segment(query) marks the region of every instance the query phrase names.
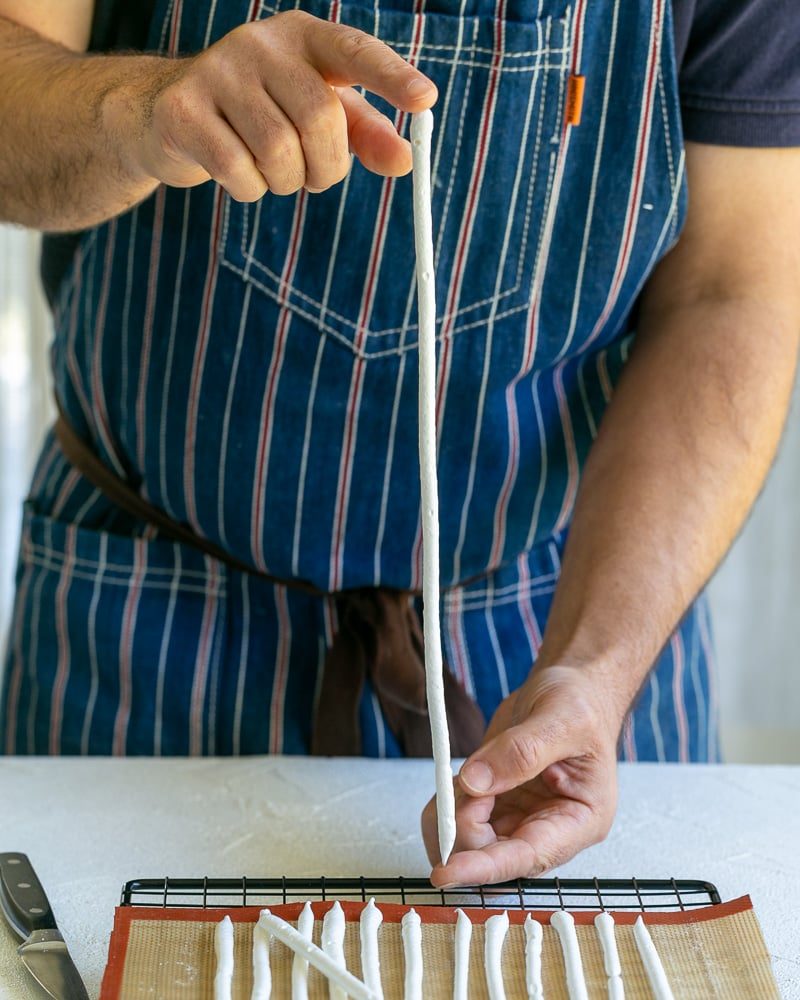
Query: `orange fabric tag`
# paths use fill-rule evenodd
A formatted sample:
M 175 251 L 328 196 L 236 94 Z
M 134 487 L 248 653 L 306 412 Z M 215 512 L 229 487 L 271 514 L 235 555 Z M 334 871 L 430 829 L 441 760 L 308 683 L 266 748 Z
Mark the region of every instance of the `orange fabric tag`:
M 581 122 L 585 85 L 585 75 L 572 74 L 569 79 L 567 88 L 566 111 L 566 124 L 572 126 L 579 126 Z

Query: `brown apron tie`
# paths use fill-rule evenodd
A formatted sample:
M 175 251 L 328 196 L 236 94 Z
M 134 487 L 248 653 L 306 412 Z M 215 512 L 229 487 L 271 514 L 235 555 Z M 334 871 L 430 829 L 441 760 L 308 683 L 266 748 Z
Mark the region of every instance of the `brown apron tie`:
M 426 701 L 422 631 L 416 611 L 407 593 L 376 588 L 366 588 L 344 594 L 338 598 L 339 630 L 326 658 L 312 737 L 312 753 L 322 755 L 358 755 L 361 747 L 358 708 L 365 678 L 369 678 L 389 726 L 407 757 L 431 757 L 432 748 Z M 479 746 L 485 730 L 485 722 L 479 708 L 445 665 L 444 670 L 445 701 L 453 756 L 467 756 Z
M 312 732 L 312 754 L 351 757 L 363 750 L 357 712 L 365 680 L 368 676 L 389 726 L 407 757 L 431 757 L 432 749 L 426 702 L 422 630 L 412 600 L 415 592 L 386 588 L 361 588 L 332 595 L 303 580 L 282 579 L 260 571 L 238 559 L 142 498 L 131 486 L 109 469 L 72 428 L 59 405 L 54 431 L 64 456 L 81 474 L 117 506 L 139 520 L 155 525 L 163 535 L 199 550 L 238 571 L 256 575 L 274 583 L 320 596 L 336 596 L 340 626 L 326 657 Z M 453 756 L 467 756 L 480 745 L 486 725 L 479 708 L 445 665 L 444 670 L 445 701 Z

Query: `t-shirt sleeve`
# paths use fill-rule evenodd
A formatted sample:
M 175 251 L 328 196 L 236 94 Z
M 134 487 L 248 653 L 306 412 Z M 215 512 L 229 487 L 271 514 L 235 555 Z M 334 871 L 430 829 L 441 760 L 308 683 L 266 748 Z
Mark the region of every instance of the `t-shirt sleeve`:
M 675 0 L 677 47 L 685 47 L 685 52 L 678 52 L 680 93 L 685 137 L 689 140 L 714 144 L 746 146 L 800 146 L 800 0 Z M 688 31 L 681 40 L 679 8 L 693 7 Z

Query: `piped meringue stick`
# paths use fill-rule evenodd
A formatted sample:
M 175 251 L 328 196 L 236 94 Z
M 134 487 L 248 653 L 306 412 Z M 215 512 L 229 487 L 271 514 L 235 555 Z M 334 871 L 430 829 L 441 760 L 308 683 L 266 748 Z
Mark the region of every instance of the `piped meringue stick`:
M 454 989 L 453 996 L 454 1000 L 468 1000 L 470 956 L 470 947 L 472 932 L 472 923 L 462 909 L 458 908 L 455 935 L 454 958 Z
M 542 952 L 543 930 L 541 924 L 529 914 L 524 921 L 525 943 L 525 956 L 526 986 L 529 1000 L 543 1000 L 542 969 Z
M 253 968 L 253 986 L 251 994 L 251 1000 L 270 1000 L 272 984 L 269 952 L 270 936 L 266 930 L 257 923 L 253 930 L 252 962 Z
M 489 1000 L 506 1000 L 502 969 L 502 952 L 505 939 L 509 926 L 508 913 L 499 914 L 489 917 L 485 924 L 485 970 Z
M 346 924 L 343 910 L 339 902 L 335 901 L 333 905 L 326 913 L 323 919 L 321 937 L 322 950 L 334 960 L 342 969 L 346 969 L 346 962 L 344 952 L 344 945 Z M 329 982 L 329 994 L 330 1000 L 346 1000 L 346 993 L 336 984 Z
M 644 966 L 655 1000 L 674 1000 L 674 996 L 666 976 L 662 963 L 648 929 L 642 918 L 640 916 L 635 923 L 633 930 L 635 942 Z
M 292 970 L 292 1000 L 308 1000 L 308 959 L 297 953 L 293 957 Z M 308 941 L 312 941 L 314 922 L 314 915 L 310 904 L 307 900 L 297 920 L 297 932 Z
M 226 915 L 216 926 L 214 939 L 216 962 L 216 971 L 214 981 L 214 1000 L 231 1000 L 232 983 L 234 970 L 234 929 L 230 917 Z
M 381 911 L 376 907 L 374 897 L 368 903 L 362 910 L 360 918 L 360 949 L 363 979 L 374 995 L 383 999 L 383 995 L 380 974 L 380 962 L 378 946 L 378 931 L 383 919 Z
M 423 967 L 421 919 L 413 908 L 403 916 L 401 923 L 401 933 L 404 950 L 404 1000 L 422 1000 Z
M 410 128 L 413 166 L 413 205 L 419 326 L 419 445 L 423 555 L 423 625 L 427 702 L 431 729 L 435 776 L 439 849 L 442 863 L 446 863 L 452 852 L 456 837 L 455 804 L 449 734 L 445 707 L 440 622 L 439 528 L 436 450 L 436 317 L 431 200 L 430 159 L 433 116 L 430 110 L 412 115 Z
M 273 914 L 267 908 L 260 913 L 259 924 L 274 937 L 279 940 L 294 952 L 303 954 L 306 959 L 328 979 L 336 984 L 353 1000 L 379 1000 L 378 996 L 364 983 L 346 969 L 342 969 L 335 961 L 312 942 L 307 940 L 290 924 Z
M 567 990 L 570 1000 L 588 1000 L 588 995 L 574 920 L 571 914 L 562 910 L 557 910 L 551 915 L 550 924 L 556 930 L 559 937 L 565 965 Z
M 603 957 L 604 967 L 608 982 L 607 986 L 609 1000 L 624 1000 L 624 987 L 621 975 L 621 966 L 615 936 L 615 925 L 613 917 L 608 912 L 601 912 L 595 918 L 594 923 L 600 942 Z

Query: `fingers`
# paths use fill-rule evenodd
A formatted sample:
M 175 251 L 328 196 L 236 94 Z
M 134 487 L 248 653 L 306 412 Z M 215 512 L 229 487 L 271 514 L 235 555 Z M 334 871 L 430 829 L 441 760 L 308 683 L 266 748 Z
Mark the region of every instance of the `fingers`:
M 491 884 L 523 877 L 536 877 L 565 863 L 582 850 L 602 839 L 607 831 L 599 816 L 595 816 L 587 809 L 571 809 L 567 808 L 527 820 L 507 839 L 497 839 L 481 848 L 454 853 L 446 866 L 437 865 L 430 879 L 439 888 L 454 885 Z
M 456 817 L 457 833 L 453 853 L 479 849 L 497 840 L 496 825 L 491 818 L 495 802 L 494 797 L 471 798 L 463 793 L 456 784 Z M 439 852 L 436 801 L 434 796 L 426 805 L 421 816 L 421 828 L 427 855 L 432 866 L 440 865 L 441 857 Z
M 295 158 L 290 160 L 296 177 L 302 173 L 304 180 L 293 189 L 304 185 L 313 190 L 324 190 L 341 181 L 350 169 L 351 162 L 348 144 L 347 121 L 340 98 L 313 68 L 302 62 L 281 55 L 276 57 L 262 77 L 262 85 L 265 91 L 263 101 L 277 107 L 291 128 L 297 148 Z M 279 135 L 280 142 L 285 129 Z
M 431 882 L 437 889 L 456 886 L 489 884 L 529 875 L 536 871 L 537 867 L 533 850 L 527 842 L 514 839 L 503 841 L 497 841 L 480 850 L 467 851 L 453 854 L 446 866 L 436 866 L 431 875 Z
M 362 95 L 352 88 L 344 87 L 336 89 L 347 119 L 347 130 L 350 149 L 368 170 L 386 176 L 403 176 L 411 170 L 412 163 L 410 143 L 400 137 L 394 123 L 370 104 Z
M 189 186 L 214 178 L 238 201 L 255 201 L 269 189 L 277 194 L 291 194 L 303 187 L 320 192 L 343 180 L 351 166 L 351 150 L 371 172 L 400 177 L 411 169 L 410 147 L 391 122 L 349 86 L 360 83 L 407 113 L 431 107 L 437 96 L 434 84 L 380 40 L 357 29 L 323 20 L 300 11 L 287 11 L 234 30 L 205 52 L 180 64 L 154 95 L 143 142 L 134 144 L 133 157 L 136 168 L 170 185 Z
M 434 84 L 387 45 L 375 37 L 350 26 L 309 18 L 303 37 L 308 60 L 332 86 L 341 86 L 357 84 L 382 97 L 399 109 L 408 112 L 418 112 L 431 107 L 436 101 L 438 93 Z
M 224 116 L 250 151 L 258 170 L 264 178 L 269 190 L 278 195 L 288 195 L 296 192 L 307 184 L 307 155 L 299 134 L 292 121 L 267 93 L 259 85 L 253 88 L 246 101 L 241 101 L 241 92 L 233 80 L 218 91 L 217 101 Z M 335 183 L 340 177 L 334 169 L 330 174 L 330 183 Z M 349 158 L 345 149 L 345 156 L 349 168 Z
M 267 189 L 267 182 L 257 167 L 252 154 L 245 143 L 223 117 L 203 103 L 179 102 L 181 98 L 179 94 L 172 109 L 171 124 L 162 137 L 162 150 L 174 165 L 174 177 L 167 168 L 165 180 L 178 186 L 187 186 L 198 183 L 196 167 L 200 167 L 205 174 L 219 183 L 235 199 L 241 201 L 254 201 L 263 196 Z

